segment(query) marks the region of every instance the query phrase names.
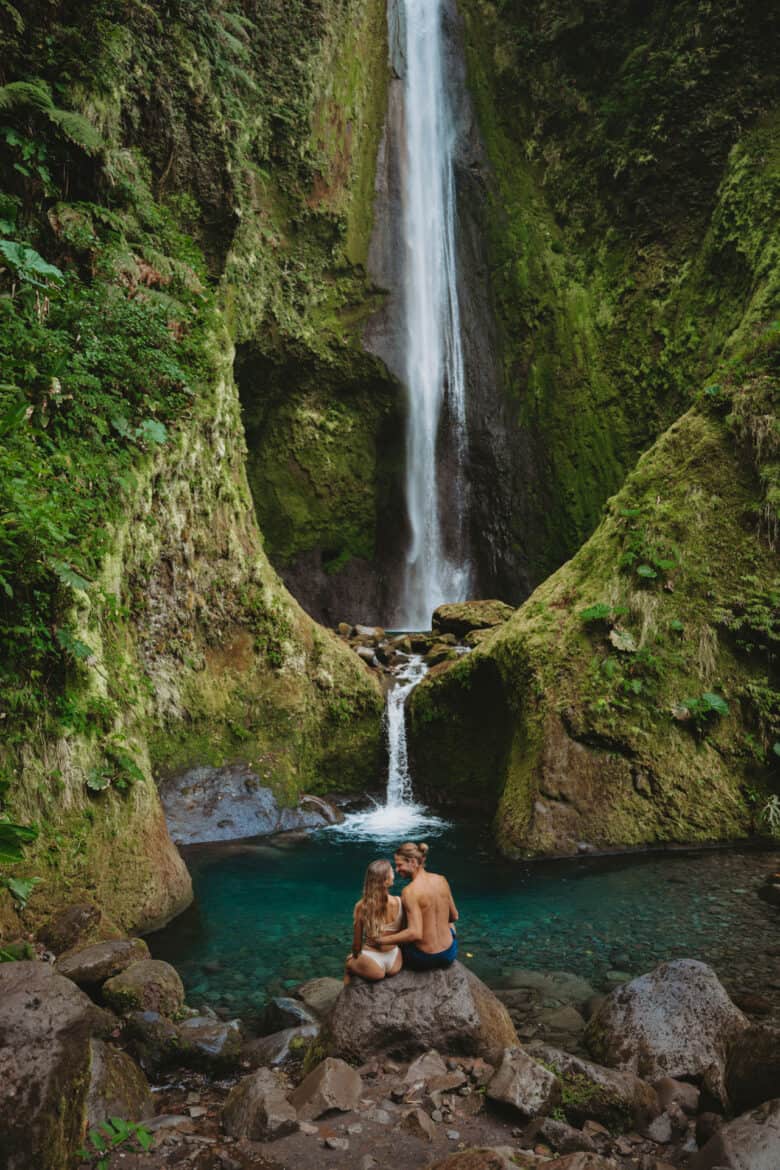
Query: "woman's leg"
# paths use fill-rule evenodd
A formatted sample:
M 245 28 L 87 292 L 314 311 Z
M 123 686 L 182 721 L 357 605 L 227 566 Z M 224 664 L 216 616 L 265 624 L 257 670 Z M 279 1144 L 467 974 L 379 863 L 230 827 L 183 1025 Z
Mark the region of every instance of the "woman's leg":
M 393 976 L 399 973 L 403 964 L 403 957 L 400 946 L 397 949 L 397 953 L 394 962 L 386 973 L 387 977 Z
M 351 956 L 348 960 L 346 966 L 349 974 L 356 974 L 369 981 L 381 981 L 385 976 L 385 972 L 383 968 L 373 960 L 367 956 L 361 953 L 357 958 Z

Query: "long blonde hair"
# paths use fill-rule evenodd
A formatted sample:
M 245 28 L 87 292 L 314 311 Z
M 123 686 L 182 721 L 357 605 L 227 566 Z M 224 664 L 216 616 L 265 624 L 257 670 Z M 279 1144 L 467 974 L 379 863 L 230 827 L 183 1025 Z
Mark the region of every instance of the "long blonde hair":
M 379 859 L 369 864 L 365 874 L 361 912 L 363 920 L 365 937 L 370 940 L 378 938 L 386 920 L 388 901 L 387 879 L 392 873 L 391 863 L 385 859 Z

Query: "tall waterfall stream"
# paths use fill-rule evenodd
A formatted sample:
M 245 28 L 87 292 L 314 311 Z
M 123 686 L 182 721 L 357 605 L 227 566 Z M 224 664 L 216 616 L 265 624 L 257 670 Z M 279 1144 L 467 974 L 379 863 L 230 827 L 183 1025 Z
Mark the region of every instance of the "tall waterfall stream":
M 406 148 L 403 189 L 405 361 L 409 408 L 406 444 L 406 495 L 411 537 L 406 563 L 401 624 L 410 629 L 426 629 L 433 611 L 441 602 L 465 600 L 471 584 L 464 539 L 467 493 L 464 465 L 467 440 L 464 368 L 456 267 L 454 162 L 455 126 L 445 84 L 441 0 L 402 0 L 405 72 L 404 85 Z M 437 448 L 444 405 L 451 431 L 447 439 L 454 469 L 448 509 L 454 521 L 448 526 L 454 549 L 445 547 L 442 523 Z

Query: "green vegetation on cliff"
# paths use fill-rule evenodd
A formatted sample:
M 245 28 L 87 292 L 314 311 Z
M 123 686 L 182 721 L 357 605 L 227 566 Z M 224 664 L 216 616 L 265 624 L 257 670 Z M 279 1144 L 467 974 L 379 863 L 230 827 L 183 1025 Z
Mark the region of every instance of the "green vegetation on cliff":
M 246 479 L 244 437 L 232 367 L 236 342 L 284 353 L 288 344 L 310 349 L 332 369 L 353 363 L 355 306 L 371 300 L 358 265 L 365 256 L 384 73 L 372 69 L 383 44 L 382 5 L 358 0 L 257 4 L 175 0 L 164 5 L 4 4 L 0 10 L 4 51 L 0 69 L 0 351 L 3 369 L 0 391 L 0 689 L 2 801 L 10 816 L 41 828 L 19 871 L 44 877 L 32 905 L 75 897 L 89 888 L 125 926 L 163 919 L 186 901 L 189 880 L 165 830 L 151 773 L 202 762 L 249 760 L 280 798 L 292 801 L 302 789 L 362 787 L 376 768 L 382 704 L 377 684 L 352 653 L 310 621 L 284 590 L 262 551 Z M 340 34 L 344 23 L 373 47 L 366 59 Z

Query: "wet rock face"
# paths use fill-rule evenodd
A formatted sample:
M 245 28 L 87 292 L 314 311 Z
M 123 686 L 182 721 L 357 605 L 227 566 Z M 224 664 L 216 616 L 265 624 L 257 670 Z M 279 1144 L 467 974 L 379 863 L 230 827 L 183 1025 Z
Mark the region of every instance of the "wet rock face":
M 323 800 L 303 797 L 299 808 L 289 809 L 279 807 L 270 788 L 264 787 L 259 776 L 246 766 L 236 765 L 223 768 L 197 767 L 166 781 L 161 790 L 161 797 L 171 838 L 178 844 L 191 844 L 239 839 L 302 828 L 319 827 L 332 822 L 333 813 Z
M 352 983 L 342 992 L 328 1020 L 324 1044 L 328 1053 L 361 1062 L 378 1053 L 409 1057 L 426 1050 L 481 1056 L 494 1062 L 500 1060 L 504 1050 L 518 1045 L 517 1036 L 506 1009 L 487 987 L 457 961 L 449 969 L 426 972 L 403 971 L 392 979 L 378 984 Z
M 683 959 L 666 963 L 612 992 L 588 1024 L 584 1039 L 595 1058 L 610 1067 L 630 1071 L 649 1080 L 665 1077 L 696 1079 L 722 1103 L 726 1104 L 725 1066 L 729 1047 L 748 1026 L 748 1020 L 732 1003 L 713 970 L 705 964 L 694 960 Z
M 47 964 L 36 962 L 15 962 L 0 965 L 0 1164 L 7 1170 L 62 1170 L 82 1137 L 92 1058 L 90 1044 L 92 1037 L 107 1030 L 108 1018 L 73 982 L 59 975 Z

